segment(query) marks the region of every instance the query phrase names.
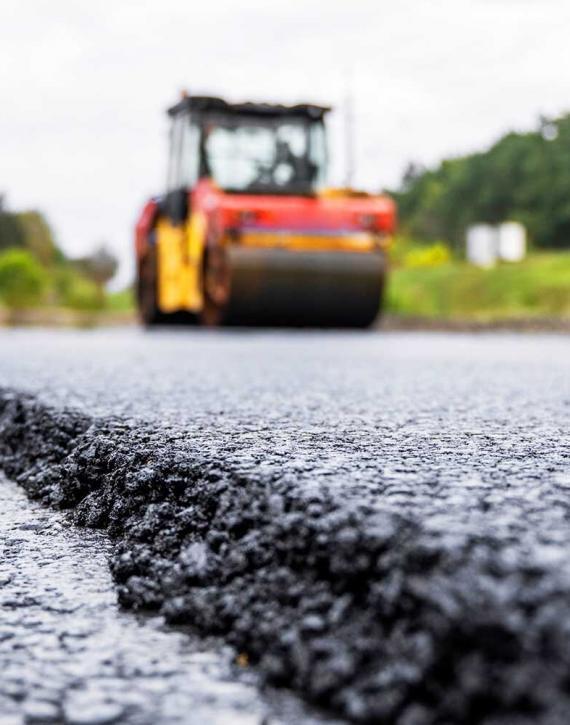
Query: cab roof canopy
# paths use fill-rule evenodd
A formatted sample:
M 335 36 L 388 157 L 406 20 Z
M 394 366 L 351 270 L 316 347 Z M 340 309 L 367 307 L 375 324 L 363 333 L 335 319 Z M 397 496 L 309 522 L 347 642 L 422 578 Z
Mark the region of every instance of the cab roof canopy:
M 205 96 L 185 96 L 175 105 L 168 109 L 168 114 L 172 117 L 184 112 L 194 111 L 201 112 L 207 112 L 211 111 L 230 114 L 232 113 L 258 116 L 277 117 L 288 115 L 297 116 L 303 116 L 312 120 L 321 120 L 327 112 L 331 110 L 330 107 L 321 106 L 310 104 L 300 104 L 289 106 L 275 104 L 244 102 L 246 103 L 229 103 L 221 98 Z

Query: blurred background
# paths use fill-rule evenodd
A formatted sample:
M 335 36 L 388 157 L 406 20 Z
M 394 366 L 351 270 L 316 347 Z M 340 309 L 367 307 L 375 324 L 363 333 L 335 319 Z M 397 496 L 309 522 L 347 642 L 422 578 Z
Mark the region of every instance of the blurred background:
M 392 272 L 387 298 L 387 312 L 404 317 L 461 318 L 570 317 L 570 52 L 567 36 L 570 6 L 565 0 L 442 0 L 438 2 L 366 0 L 248 0 L 214 0 L 200 4 L 169 0 L 160 3 L 132 0 L 101 4 L 78 0 L 23 0 L 3 6 L 0 27 L 0 51 L 3 71 L 0 125 L 0 319 L 17 321 L 22 310 L 34 309 L 37 321 L 74 320 L 75 313 L 132 316 L 133 226 L 144 200 L 165 188 L 167 121 L 164 111 L 183 89 L 229 98 L 294 103 L 304 101 L 332 105 L 330 183 L 390 193 L 399 205 L 399 231 L 392 248 Z

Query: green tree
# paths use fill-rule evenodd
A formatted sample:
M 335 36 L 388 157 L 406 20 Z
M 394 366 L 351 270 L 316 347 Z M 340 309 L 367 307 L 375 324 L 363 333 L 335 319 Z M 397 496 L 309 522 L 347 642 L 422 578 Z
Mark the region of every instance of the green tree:
M 399 215 L 403 231 L 413 237 L 430 241 L 442 239 L 456 246 L 463 246 L 466 227 L 477 222 L 497 223 L 508 220 L 521 221 L 527 228 L 536 247 L 555 248 L 570 248 L 570 114 L 554 119 L 541 119 L 536 131 L 528 133 L 508 133 L 487 151 L 442 161 L 437 168 L 427 170 L 412 164 L 405 173 L 400 189 L 394 192 L 399 208 Z
M 49 266 L 64 259 L 63 255 L 55 243 L 51 229 L 46 219 L 40 212 L 32 210 L 32 211 L 19 212 L 15 216 L 23 234 L 23 240 L 24 246 L 34 254 L 44 266 Z
M 87 278 L 73 267 L 69 265 L 61 265 L 57 270 L 54 276 L 54 286 L 58 301 L 62 306 L 81 311 L 98 311 L 103 305 L 99 287 L 91 280 Z
M 45 267 L 64 261 L 65 257 L 56 244 L 48 222 L 42 213 L 34 210 L 19 212 L 9 212 L 2 194 L 0 197 L 0 250 L 12 248 L 25 248 L 32 252 Z
M 118 267 L 118 262 L 115 256 L 103 244 L 95 249 L 93 253 L 89 255 L 74 261 L 75 266 L 79 272 L 94 283 L 99 291 L 100 302 L 103 304 L 105 296 L 105 287 L 115 274 Z
M 5 249 L 24 246 L 24 233 L 18 220 L 16 215 L 0 209 L 0 251 Z
M 7 307 L 13 310 L 19 310 L 34 306 L 41 302 L 48 281 L 46 273 L 37 260 L 30 252 L 22 249 L 9 249 L 0 253 L 0 298 Z

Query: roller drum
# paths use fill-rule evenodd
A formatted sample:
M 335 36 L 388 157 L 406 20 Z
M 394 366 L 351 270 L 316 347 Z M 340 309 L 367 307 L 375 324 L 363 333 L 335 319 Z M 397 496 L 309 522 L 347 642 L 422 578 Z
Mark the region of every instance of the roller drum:
M 367 253 L 339 251 L 304 251 L 230 246 L 227 250 L 231 277 L 229 302 L 224 315 L 224 323 L 232 325 L 268 325 L 345 327 L 365 327 L 371 325 L 380 311 L 386 268 L 386 256 L 381 250 Z

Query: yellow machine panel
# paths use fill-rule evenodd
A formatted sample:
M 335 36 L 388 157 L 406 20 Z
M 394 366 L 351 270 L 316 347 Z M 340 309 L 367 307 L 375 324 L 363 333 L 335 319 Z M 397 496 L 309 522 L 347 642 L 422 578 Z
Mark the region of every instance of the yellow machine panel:
M 206 221 L 203 214 L 196 213 L 191 215 L 188 221 L 181 225 L 174 225 L 166 218 L 161 218 L 156 226 L 159 269 L 158 286 L 158 304 L 161 311 L 166 313 L 184 310 L 197 313 L 203 308 L 203 298 L 201 280 L 203 252 L 205 243 Z

